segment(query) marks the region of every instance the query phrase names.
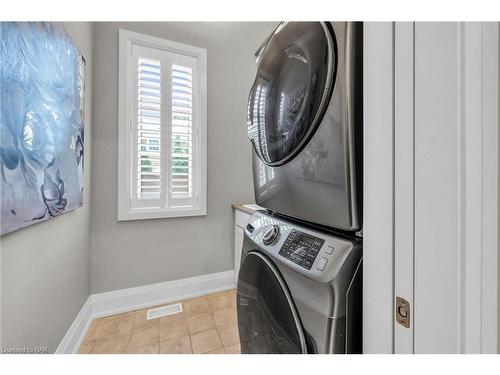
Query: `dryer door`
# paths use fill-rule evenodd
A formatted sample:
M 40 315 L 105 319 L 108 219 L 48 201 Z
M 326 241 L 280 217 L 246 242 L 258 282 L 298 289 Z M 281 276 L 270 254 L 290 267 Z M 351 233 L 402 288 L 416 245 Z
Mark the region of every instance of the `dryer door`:
M 322 119 L 329 102 L 335 79 L 336 61 L 336 43 L 333 31 L 324 22 L 286 22 L 279 25 L 259 53 L 257 75 L 250 93 L 248 107 L 248 136 L 261 160 L 268 165 L 273 166 L 283 165 L 294 158 L 305 146 L 311 138 Z
M 239 333 L 242 353 L 264 354 L 269 353 L 307 353 L 307 349 L 304 331 L 290 293 L 280 273 L 271 261 L 264 255 L 256 251 L 251 251 L 245 255 L 240 269 L 237 290 L 237 306 Z

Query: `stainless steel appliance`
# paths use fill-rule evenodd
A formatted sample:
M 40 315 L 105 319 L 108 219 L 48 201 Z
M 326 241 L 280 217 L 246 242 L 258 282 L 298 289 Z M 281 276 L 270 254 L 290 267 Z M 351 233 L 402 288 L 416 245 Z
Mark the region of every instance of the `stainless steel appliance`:
M 338 237 L 299 226 L 290 221 L 262 212 L 255 212 L 245 231 L 237 293 L 238 324 L 242 353 L 361 353 L 361 327 L 362 249 L 360 240 Z
M 250 93 L 248 107 L 248 135 L 253 147 L 253 170 L 256 203 L 275 212 L 309 222 L 352 232 L 360 230 L 362 226 L 362 23 L 342 22 L 285 22 L 280 24 L 257 52 L 258 70 Z

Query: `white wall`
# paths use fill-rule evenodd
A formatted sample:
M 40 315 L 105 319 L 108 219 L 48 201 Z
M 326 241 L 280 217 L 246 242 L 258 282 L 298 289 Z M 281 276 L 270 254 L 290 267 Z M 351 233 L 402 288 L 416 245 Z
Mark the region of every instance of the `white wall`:
M 90 287 L 90 245 L 89 241 L 90 219 L 90 175 L 91 151 L 92 53 L 92 23 L 63 23 L 66 29 L 84 56 L 87 64 L 86 75 L 85 148 L 85 174 L 84 203 L 83 207 L 58 217 L 0 237 L 1 265 L 1 342 L 3 347 L 47 346 L 50 352 L 54 351 L 89 295 Z
M 255 60 L 253 54 L 260 44 L 273 29 L 277 23 L 192 23 L 165 22 L 161 23 L 99 23 L 95 25 L 94 54 L 94 132 L 93 137 L 92 190 L 91 289 L 93 293 L 143 285 L 233 269 L 232 239 L 233 235 L 231 202 L 253 202 L 253 188 L 251 170 L 251 150 L 246 134 L 246 110 L 248 93 L 254 78 L 255 70 Z M 118 75 L 118 32 L 120 28 L 205 48 L 208 52 L 208 215 L 203 217 L 116 222 L 117 194 Z

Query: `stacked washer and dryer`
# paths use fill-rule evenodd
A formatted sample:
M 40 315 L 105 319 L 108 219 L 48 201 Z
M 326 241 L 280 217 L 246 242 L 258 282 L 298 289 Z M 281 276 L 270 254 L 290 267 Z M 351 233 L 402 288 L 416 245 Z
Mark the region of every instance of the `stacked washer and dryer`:
M 248 135 L 253 147 L 253 172 L 256 204 L 266 209 L 254 214 L 245 230 L 237 290 L 238 324 L 242 353 L 360 353 L 362 349 L 362 134 L 363 127 L 362 90 L 362 23 L 340 22 L 282 22 L 257 51 L 258 70 L 248 102 Z

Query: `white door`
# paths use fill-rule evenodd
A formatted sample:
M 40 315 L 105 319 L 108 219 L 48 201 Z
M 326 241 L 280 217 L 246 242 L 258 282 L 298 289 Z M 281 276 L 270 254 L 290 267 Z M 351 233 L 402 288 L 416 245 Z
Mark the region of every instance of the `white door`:
M 389 28 L 387 24 L 365 24 L 365 135 L 365 168 L 378 166 L 382 173 L 365 172 L 365 192 L 364 299 L 364 352 L 406 353 L 497 353 L 498 331 L 498 155 L 498 70 L 498 23 L 395 23 Z M 399 323 L 396 297 L 402 297 L 409 305 L 407 327 Z M 377 51 L 387 54 L 385 58 L 369 56 Z M 384 86 L 389 81 L 393 91 Z M 386 69 L 392 67 L 392 76 Z
M 394 353 L 413 353 L 414 309 L 414 185 L 414 52 L 414 23 L 408 22 L 396 22 L 394 29 L 394 124 L 394 250 L 394 315 Z
M 414 30 L 414 75 L 415 79 L 414 100 L 414 338 L 414 353 L 480 353 L 497 351 L 497 323 L 498 185 L 498 23 L 416 23 Z

